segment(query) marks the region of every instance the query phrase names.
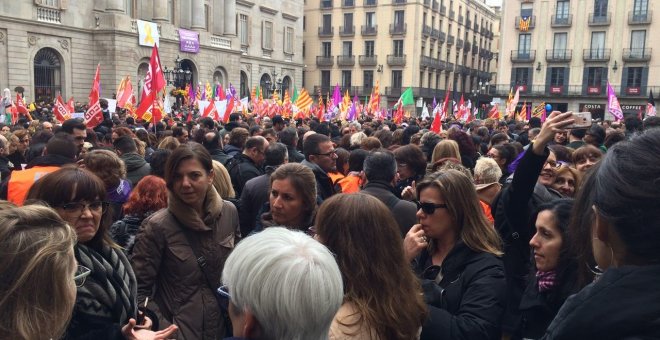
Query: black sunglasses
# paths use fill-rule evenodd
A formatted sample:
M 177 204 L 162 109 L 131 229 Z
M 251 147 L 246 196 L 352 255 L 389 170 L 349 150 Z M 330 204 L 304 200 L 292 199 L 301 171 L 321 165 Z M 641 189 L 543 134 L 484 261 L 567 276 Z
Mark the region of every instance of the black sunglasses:
M 420 202 L 418 201 L 416 202 L 418 210 L 421 209 L 425 214 L 429 215 L 434 213 L 436 209 L 441 208 L 446 208 L 449 206 L 446 204 L 437 204 L 429 202 Z

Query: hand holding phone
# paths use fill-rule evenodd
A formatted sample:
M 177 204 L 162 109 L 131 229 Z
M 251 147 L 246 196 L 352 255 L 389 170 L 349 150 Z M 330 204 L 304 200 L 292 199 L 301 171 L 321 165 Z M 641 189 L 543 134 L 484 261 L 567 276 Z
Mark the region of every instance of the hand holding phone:
M 592 119 L 591 112 L 580 112 L 578 113 L 573 113 L 573 115 L 574 123 L 566 127 L 568 129 L 585 129 L 591 127 L 592 123 Z

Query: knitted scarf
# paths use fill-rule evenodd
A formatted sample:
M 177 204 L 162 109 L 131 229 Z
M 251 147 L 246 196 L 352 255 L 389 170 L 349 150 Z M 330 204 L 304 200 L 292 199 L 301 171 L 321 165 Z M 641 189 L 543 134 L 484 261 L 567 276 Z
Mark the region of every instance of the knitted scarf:
M 552 270 L 554 271 L 549 271 L 545 272 L 541 271 L 537 271 L 536 274 L 539 292 L 544 292 L 549 290 L 555 286 L 556 282 L 556 271 Z
M 106 246 L 100 252 L 79 243 L 75 248 L 75 256 L 79 264 L 91 269 L 91 273 L 85 281 L 83 286 L 77 288 L 77 292 L 74 317 L 79 314 L 83 314 L 97 320 L 107 319 L 107 323 L 118 323 L 122 325 L 126 324 L 130 318 L 135 318 L 137 309 L 137 283 L 135 275 L 128 260 L 122 251 Z

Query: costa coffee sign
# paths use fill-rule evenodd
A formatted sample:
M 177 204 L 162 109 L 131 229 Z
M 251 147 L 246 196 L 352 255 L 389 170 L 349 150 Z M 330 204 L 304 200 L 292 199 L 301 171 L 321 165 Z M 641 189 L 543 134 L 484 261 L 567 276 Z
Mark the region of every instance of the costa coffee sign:
M 604 105 L 602 104 L 580 104 L 579 107 L 580 109 L 578 110 L 582 111 L 599 110 L 604 110 Z

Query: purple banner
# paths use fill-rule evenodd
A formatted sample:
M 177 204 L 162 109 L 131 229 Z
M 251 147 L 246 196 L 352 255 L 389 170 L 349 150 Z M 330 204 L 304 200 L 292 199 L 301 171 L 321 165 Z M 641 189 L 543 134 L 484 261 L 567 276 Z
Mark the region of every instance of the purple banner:
M 180 28 L 178 29 L 180 40 L 180 51 L 184 52 L 199 53 L 199 33 L 197 32 Z

